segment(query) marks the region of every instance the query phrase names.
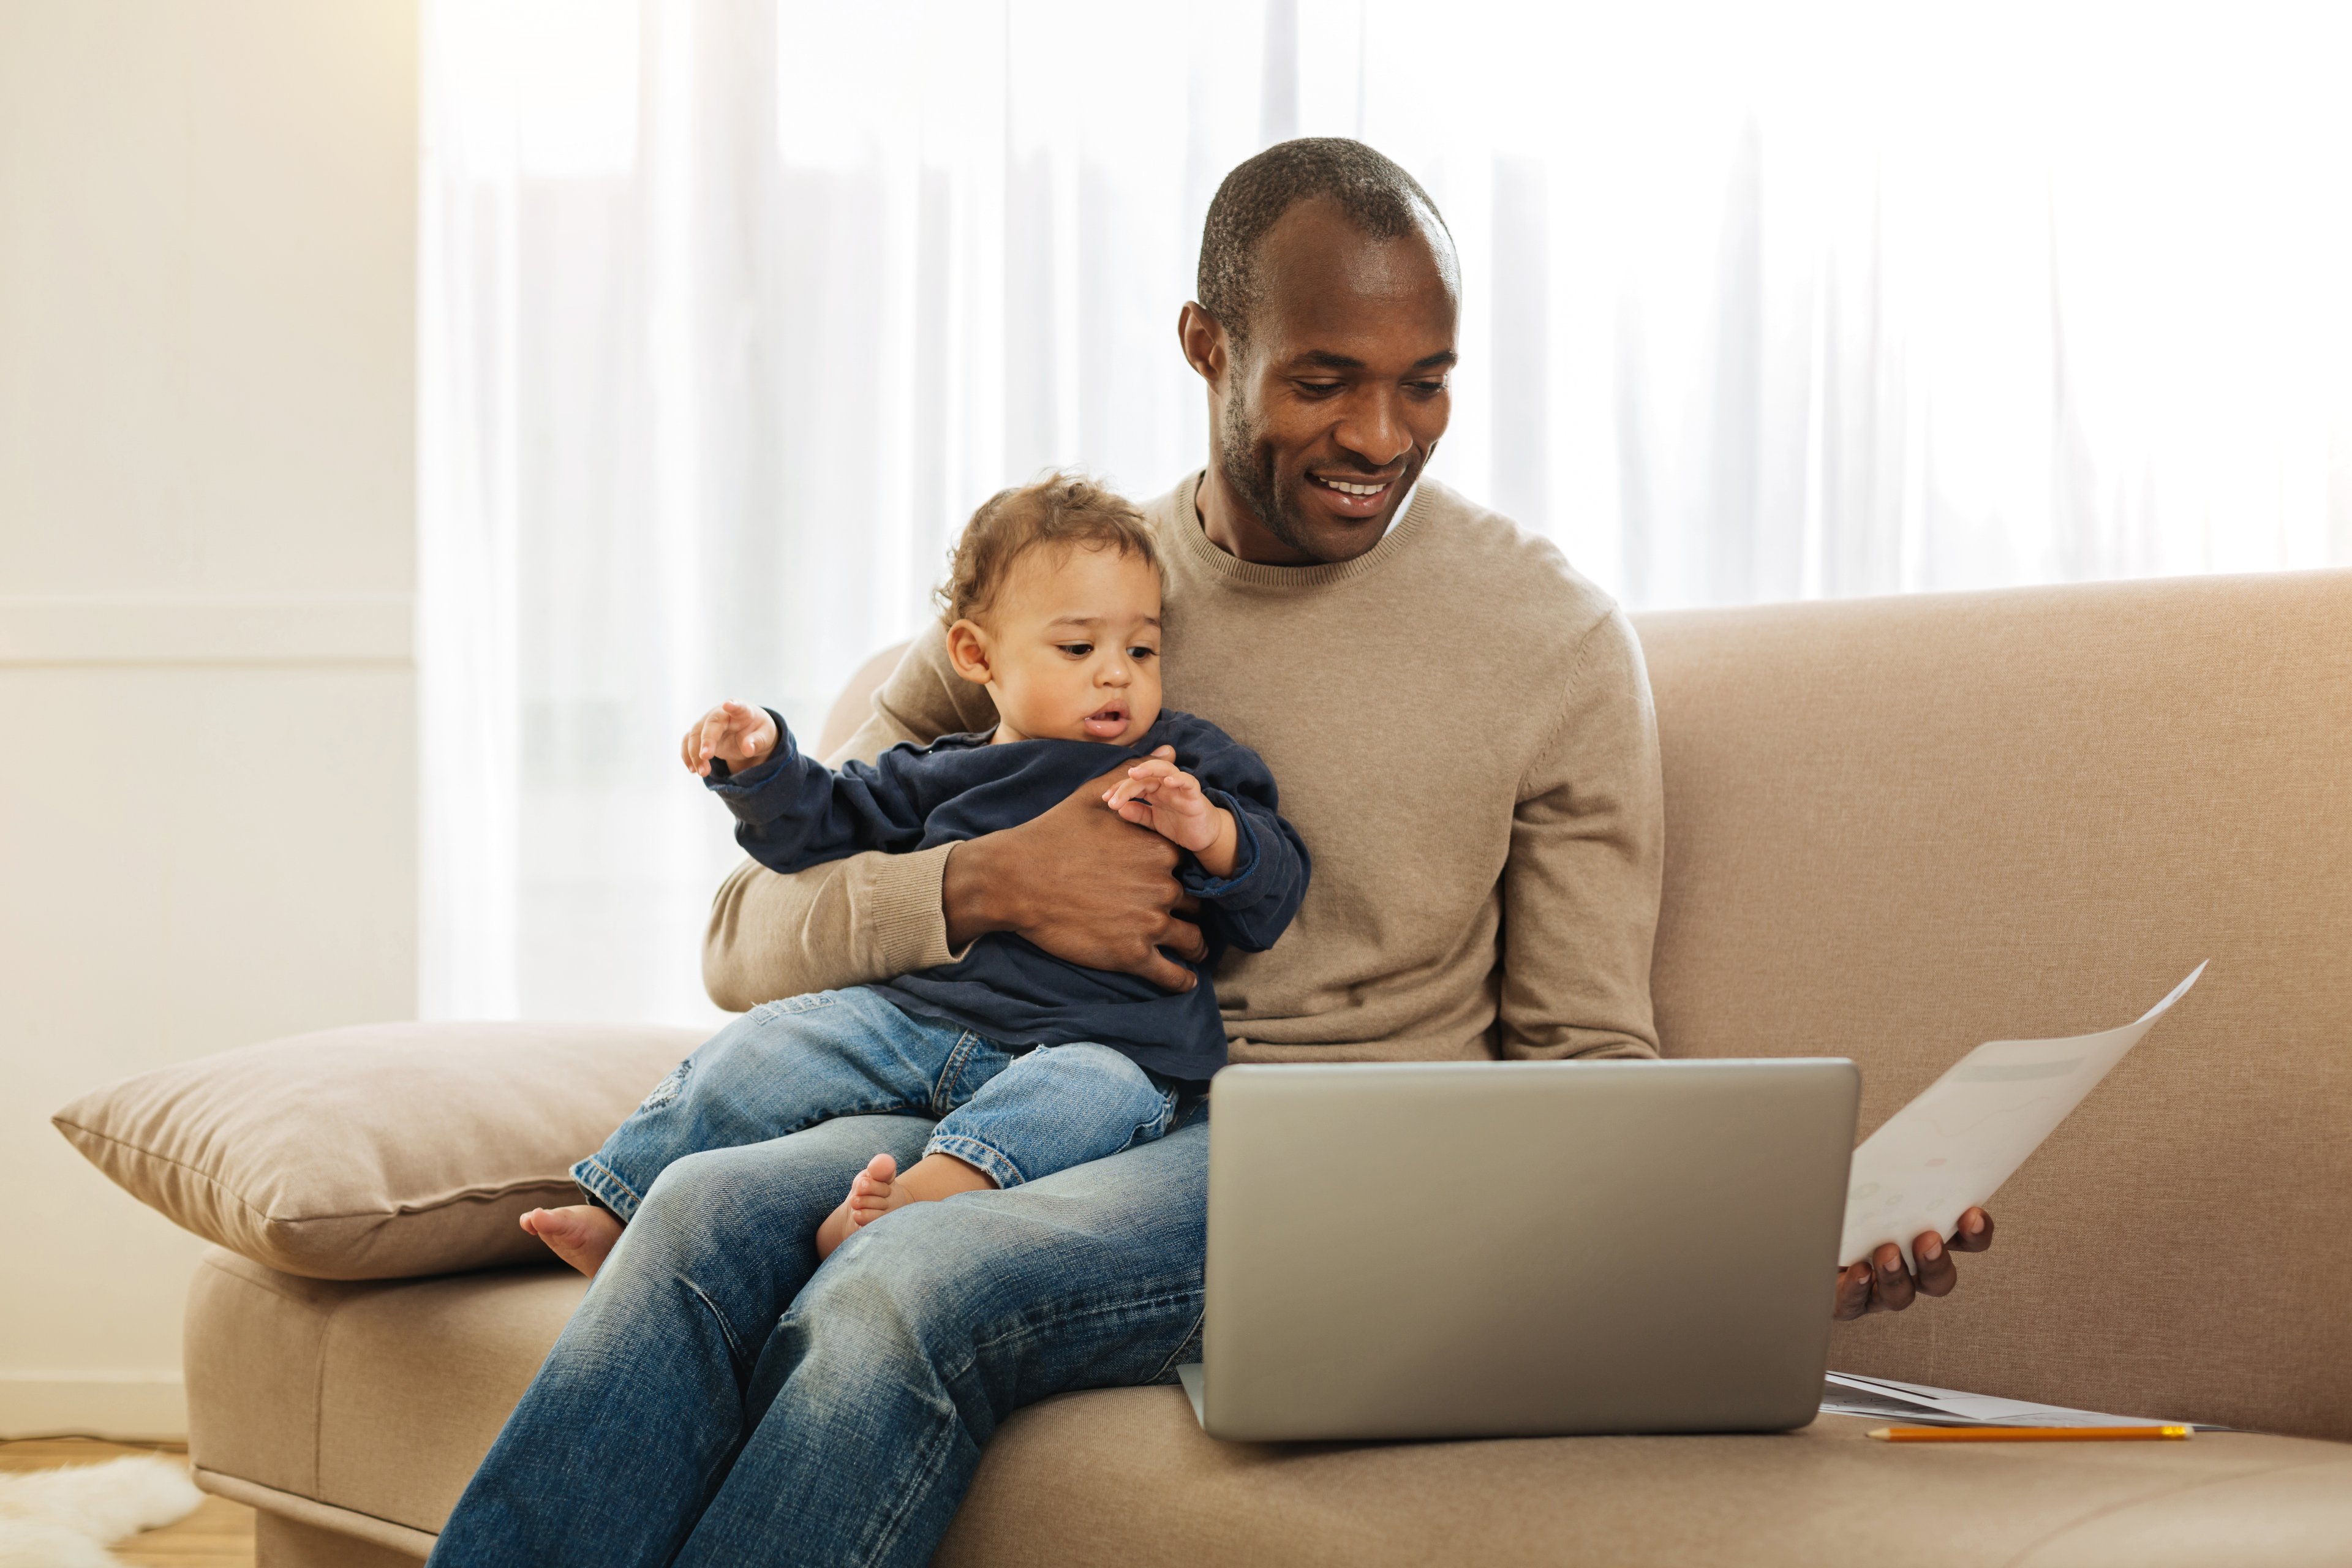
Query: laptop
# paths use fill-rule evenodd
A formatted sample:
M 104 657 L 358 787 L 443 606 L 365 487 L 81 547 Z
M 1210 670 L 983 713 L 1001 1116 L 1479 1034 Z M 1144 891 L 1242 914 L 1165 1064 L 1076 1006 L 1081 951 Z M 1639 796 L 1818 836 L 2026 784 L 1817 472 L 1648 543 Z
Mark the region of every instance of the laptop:
M 1202 1426 L 1213 1436 L 1239 1440 L 1337 1440 L 1786 1430 L 1811 1422 L 1821 1399 L 1860 1079 L 1851 1060 L 1809 1059 L 1233 1066 L 1213 1080 L 1202 1362 L 1179 1370 Z

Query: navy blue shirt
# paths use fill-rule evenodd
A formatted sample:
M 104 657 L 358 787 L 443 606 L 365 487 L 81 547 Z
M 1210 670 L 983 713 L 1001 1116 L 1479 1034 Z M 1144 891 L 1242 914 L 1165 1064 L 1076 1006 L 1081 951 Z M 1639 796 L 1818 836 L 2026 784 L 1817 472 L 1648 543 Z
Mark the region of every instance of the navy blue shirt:
M 1147 733 L 1126 748 L 1089 741 L 1034 740 L 992 745 L 985 735 L 947 735 L 927 747 L 895 745 L 871 764 L 853 761 L 835 773 L 802 752 L 780 718 L 777 752 L 761 766 L 707 783 L 738 817 L 737 841 L 759 863 L 786 874 L 866 850 L 904 854 L 1024 824 L 1129 759 L 1142 760 L 1161 744 L 1175 748 L 1175 763 L 1237 821 L 1234 875 L 1213 879 L 1189 852 L 1181 857 L 1177 879 L 1201 900 L 1206 958 L 1191 966 L 1200 982 L 1190 993 L 1171 994 L 1139 976 L 1072 964 L 1009 932 L 981 936 L 959 962 L 903 975 L 877 987 L 907 1013 L 960 1025 L 1009 1047 L 1091 1041 L 1115 1047 L 1149 1070 L 1177 1079 L 1204 1080 L 1223 1065 L 1227 1050 L 1211 974 L 1226 948 L 1268 949 L 1295 916 L 1308 880 L 1309 857 L 1295 828 L 1278 815 L 1276 784 L 1261 758 L 1209 722 L 1181 712 L 1163 711 Z

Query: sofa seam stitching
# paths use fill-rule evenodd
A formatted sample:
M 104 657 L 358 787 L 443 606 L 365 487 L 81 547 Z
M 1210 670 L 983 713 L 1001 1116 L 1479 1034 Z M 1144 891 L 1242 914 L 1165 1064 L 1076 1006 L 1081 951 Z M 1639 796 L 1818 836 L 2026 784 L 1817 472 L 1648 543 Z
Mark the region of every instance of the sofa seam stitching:
M 314 1497 L 323 1490 L 323 1432 L 324 1390 L 335 1330 L 345 1303 L 338 1302 L 328 1307 L 319 1341 L 318 1361 L 314 1374 L 310 1490 Z
M 191 1478 L 202 1474 L 235 1480 L 271 1492 L 386 1525 L 398 1530 L 408 1531 L 437 1539 L 439 1531 L 424 1530 L 416 1526 L 404 1523 L 400 1521 L 341 1503 L 331 1502 L 321 1497 L 270 1486 L 228 1470 L 191 1465 Z M 365 1540 L 361 1537 L 352 1536 L 355 1540 Z M 373 1542 L 367 1542 L 371 1545 L 380 1545 Z M 282 1519 L 292 1515 L 280 1515 Z
M 496 1199 L 535 1186 L 572 1186 L 569 1178 L 522 1178 L 499 1185 L 467 1188 L 423 1205 L 410 1205 L 307 1215 L 297 1218 L 282 1217 L 257 1205 L 216 1175 L 185 1161 L 81 1124 L 52 1117 L 53 1124 L 71 1127 L 95 1140 L 185 1172 L 212 1187 L 252 1215 L 275 1226 L 290 1226 L 376 1215 L 422 1215 L 465 1201 Z

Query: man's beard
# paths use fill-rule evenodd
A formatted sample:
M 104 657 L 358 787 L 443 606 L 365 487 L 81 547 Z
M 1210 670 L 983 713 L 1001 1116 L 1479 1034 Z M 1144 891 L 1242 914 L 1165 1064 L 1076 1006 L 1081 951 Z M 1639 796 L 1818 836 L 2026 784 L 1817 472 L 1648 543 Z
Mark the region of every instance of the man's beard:
M 1286 547 L 1311 559 L 1322 559 L 1311 544 L 1302 520 L 1294 515 L 1276 481 L 1272 454 L 1258 445 L 1255 426 L 1248 417 L 1244 400 L 1238 386 L 1227 402 L 1218 463 L 1227 487 L 1249 506 L 1266 531 Z

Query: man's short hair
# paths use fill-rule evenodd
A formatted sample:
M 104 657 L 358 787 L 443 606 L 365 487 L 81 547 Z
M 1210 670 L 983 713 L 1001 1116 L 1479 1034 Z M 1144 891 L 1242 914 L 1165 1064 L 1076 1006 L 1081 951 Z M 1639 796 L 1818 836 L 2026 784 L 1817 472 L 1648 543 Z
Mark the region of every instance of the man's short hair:
M 999 490 L 976 510 L 952 552 L 950 577 L 933 595 L 944 625 L 984 616 L 994 603 L 1016 562 L 1040 547 L 1114 549 L 1123 555 L 1137 555 L 1156 572 L 1160 569 L 1151 531 L 1139 508 L 1120 495 L 1082 475 L 1056 472 L 1028 485 Z
M 1196 280 L 1197 300 L 1238 342 L 1247 342 L 1252 315 L 1263 294 L 1256 253 L 1264 237 L 1292 206 L 1304 200 L 1328 196 L 1357 228 L 1375 240 L 1393 240 L 1428 221 L 1451 237 L 1433 200 L 1412 175 L 1391 160 L 1362 142 L 1345 138 L 1312 137 L 1279 142 L 1239 164 L 1223 179 L 1207 210 Z

